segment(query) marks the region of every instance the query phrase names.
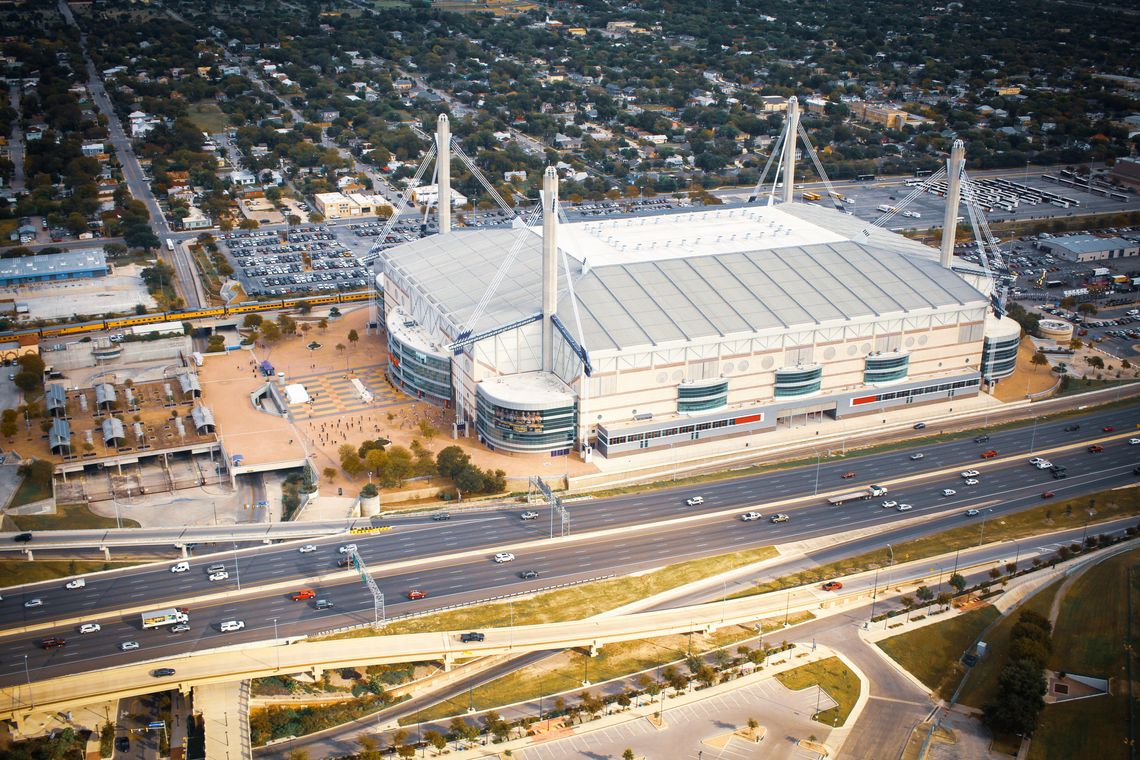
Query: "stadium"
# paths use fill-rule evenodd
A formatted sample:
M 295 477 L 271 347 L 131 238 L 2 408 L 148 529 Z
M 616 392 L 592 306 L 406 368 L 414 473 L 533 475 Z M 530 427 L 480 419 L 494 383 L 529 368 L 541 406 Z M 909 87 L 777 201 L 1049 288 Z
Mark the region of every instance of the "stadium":
M 791 201 L 791 171 L 786 172 L 784 202 L 572 222 L 558 218 L 557 174 L 549 168 L 543 178 L 542 220 L 501 229 L 452 229 L 441 220 L 441 233 L 381 251 L 375 285 L 389 352 L 388 380 L 408 394 L 455 410 L 456 434 L 473 435 L 495 451 L 612 456 L 724 437 L 757 433 L 825 417 L 840 419 L 915 404 L 942 404 L 971 395 L 1013 371 L 1020 326 L 992 311 L 988 273 L 950 266 L 953 235 L 937 250 L 831 209 Z

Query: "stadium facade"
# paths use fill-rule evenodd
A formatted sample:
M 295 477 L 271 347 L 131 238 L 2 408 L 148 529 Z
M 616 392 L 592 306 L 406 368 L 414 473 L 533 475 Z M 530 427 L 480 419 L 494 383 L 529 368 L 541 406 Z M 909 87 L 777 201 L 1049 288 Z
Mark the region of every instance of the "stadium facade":
M 785 174 L 785 202 L 573 222 L 558 219 L 557 175 L 549 168 L 543 177 L 542 224 L 495 229 L 452 229 L 380 252 L 376 286 L 389 353 L 388 379 L 406 393 L 455 410 L 457 428 L 496 450 L 555 454 L 573 450 L 610 457 L 722 437 L 753 434 L 824 417 L 847 418 L 915 404 L 944 404 L 978 394 L 983 385 L 1010 374 L 1020 332 L 1009 319 L 992 316 L 985 273 L 951 268 L 949 255 L 837 211 L 791 201 L 791 173 Z

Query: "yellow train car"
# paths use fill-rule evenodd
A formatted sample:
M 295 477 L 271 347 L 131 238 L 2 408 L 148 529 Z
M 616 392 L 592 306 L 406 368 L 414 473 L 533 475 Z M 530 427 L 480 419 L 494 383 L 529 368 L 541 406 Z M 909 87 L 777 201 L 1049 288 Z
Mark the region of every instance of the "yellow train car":
M 41 338 L 53 337 L 76 334 L 106 329 L 106 323 L 102 321 L 97 322 L 92 322 L 60 326 L 53 328 L 43 328 L 40 332 Z
M 372 297 L 370 291 L 361 291 L 359 292 L 348 293 L 337 296 L 340 302 L 352 302 L 368 300 Z
M 225 307 L 219 307 L 215 308 L 201 309 L 192 311 L 174 312 L 166 313 L 169 320 L 184 320 L 221 317 L 225 316 L 226 312 Z
M 226 307 L 226 315 L 253 313 L 275 308 L 278 308 L 279 302 L 276 301 L 272 302 L 258 302 L 244 303 L 234 306 Z
M 338 296 L 324 296 L 322 297 L 315 297 L 303 299 L 303 303 L 313 306 L 327 304 L 334 304 L 339 302 Z
M 172 313 L 159 313 L 155 314 L 140 315 L 128 317 L 117 318 L 106 322 L 106 329 L 115 329 L 139 325 L 151 324 L 174 320 L 177 321 L 177 315 Z

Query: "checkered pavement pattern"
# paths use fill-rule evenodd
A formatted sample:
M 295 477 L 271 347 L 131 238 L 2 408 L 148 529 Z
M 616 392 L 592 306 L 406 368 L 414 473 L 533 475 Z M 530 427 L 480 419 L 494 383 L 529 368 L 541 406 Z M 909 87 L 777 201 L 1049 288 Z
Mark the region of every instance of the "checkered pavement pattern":
M 412 404 L 414 400 L 392 388 L 385 377 L 382 365 L 352 368 L 348 371 L 317 373 L 306 375 L 296 375 L 290 380 L 304 385 L 310 397 L 310 402 L 292 405 L 289 410 L 291 418 L 295 421 L 316 420 L 362 412 L 383 410 L 390 411 L 405 405 Z M 354 376 L 374 395 L 371 403 L 363 401 L 350 381 Z

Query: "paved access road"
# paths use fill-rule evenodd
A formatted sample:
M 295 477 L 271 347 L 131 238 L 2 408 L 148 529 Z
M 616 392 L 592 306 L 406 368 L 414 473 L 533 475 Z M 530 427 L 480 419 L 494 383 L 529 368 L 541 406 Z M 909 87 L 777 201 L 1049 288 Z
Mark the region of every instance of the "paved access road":
M 1136 405 L 1083 416 L 1078 431 L 1064 431 L 1075 419 L 996 433 L 985 444 L 966 440 L 820 464 L 820 492 L 952 467 L 951 472 L 892 489 L 889 498 L 915 506 L 908 514 L 880 507 L 878 499 L 833 507 L 815 496 L 816 466 L 701 486 L 705 502 L 700 509 L 684 505 L 692 490 L 671 490 L 571 503 L 573 533 L 612 528 L 638 528 L 578 542 L 542 543 L 550 528 L 549 512 L 543 509 L 538 520 L 520 521 L 521 508 L 458 514 L 441 523 L 424 516 L 397 519 L 389 533 L 350 537 L 367 564 L 409 563 L 378 578 L 389 617 L 610 573 L 624 573 L 729 551 L 829 535 L 857 528 L 883 527 L 873 538 L 879 545 L 959 525 L 965 519 L 981 520 L 1039 503 L 1042 491 L 1051 490 L 1061 499 L 1136 481 L 1131 469 L 1140 461 L 1140 449 L 1121 441 L 1106 443 L 1102 454 L 1089 454 L 1081 447 L 1053 459 L 1068 466 L 1069 478 L 1056 481 L 1025 462 L 1027 451 L 1103 437 L 1102 426 L 1111 425 L 1122 431 L 1135 429 Z M 5 656 L 0 656 L 0 685 L 22 679 L 26 653 L 29 671 L 44 677 L 258 639 L 315 632 L 372 620 L 374 603 L 358 579 L 337 569 L 339 539 L 314 541 L 318 551 L 301 554 L 295 544 L 243 550 L 192 560 L 190 572 L 174 574 L 164 564 L 92 577 L 85 589 L 67 590 L 60 581 L 10 591 L 0 606 L 0 626 L 12 632 L 3 639 Z M 156 609 L 219 590 L 233 594 L 222 602 L 191 606 L 191 632 L 173 635 L 164 629 L 141 631 L 138 614 L 120 615 L 115 611 L 144 604 Z M 737 511 L 756 508 L 767 516 L 778 511 L 765 503 L 806 495 L 805 506 L 779 506 L 792 517 L 787 523 L 740 522 Z M 69 627 L 19 634 L 20 626 L 77 617 L 101 622 L 103 631 L 81 636 Z M 335 603 L 333 610 L 317 611 L 310 600 L 293 602 L 289 592 L 308 586 Z M 976 466 L 983 471 L 978 487 L 964 487 L 957 471 Z M 247 627 L 241 633 L 221 634 L 216 624 L 225 619 L 244 619 Z M 48 652 L 35 645 L 47 635 L 65 636 L 69 645 Z M 209 582 L 204 567 L 215 562 L 227 565 L 228 580 Z M 989 447 L 1014 456 L 1010 461 L 982 463 L 979 452 Z M 294 577 L 295 585 L 249 596 L 251 587 L 285 581 Z M 492 555 L 507 548 L 518 556 L 514 562 L 495 564 Z M 428 599 L 409 601 L 406 592 L 417 588 L 429 591 Z M 139 641 L 139 650 L 119 652 L 120 642 Z M 679 524 L 664 523 L 667 518 L 695 515 L 697 519 Z M 541 577 L 523 581 L 519 571 L 537 569 Z M 986 510 L 977 518 L 962 517 L 965 508 Z M 898 523 L 907 516 L 926 516 L 929 521 Z M 39 598 L 44 605 L 25 609 L 23 602 Z M 854 469 L 859 477 L 843 481 L 840 474 Z M 939 495 L 948 486 L 959 492 L 950 498 Z M 451 557 L 462 551 L 475 551 L 473 558 Z M 908 455 L 921 449 L 924 458 L 912 461 Z

